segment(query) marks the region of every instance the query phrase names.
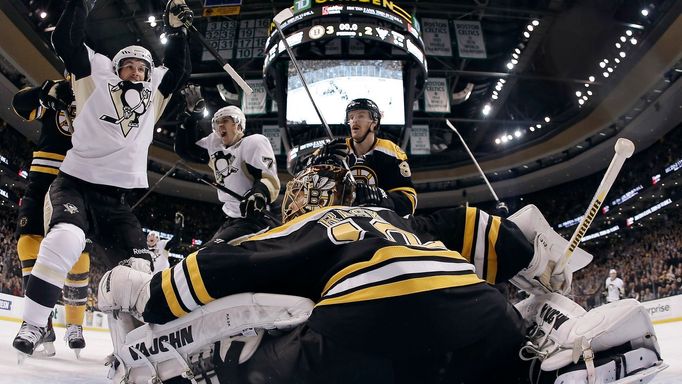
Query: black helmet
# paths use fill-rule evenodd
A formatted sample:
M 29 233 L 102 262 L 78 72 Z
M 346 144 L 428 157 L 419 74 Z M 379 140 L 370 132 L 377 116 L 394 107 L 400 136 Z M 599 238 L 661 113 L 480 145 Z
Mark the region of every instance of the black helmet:
M 369 99 L 365 98 L 359 98 L 353 100 L 347 105 L 346 110 L 344 121 L 345 124 L 348 124 L 348 116 L 349 112 L 356 110 L 368 110 L 376 124 L 375 130 L 378 130 L 380 124 L 381 114 L 379 108 L 375 102 Z

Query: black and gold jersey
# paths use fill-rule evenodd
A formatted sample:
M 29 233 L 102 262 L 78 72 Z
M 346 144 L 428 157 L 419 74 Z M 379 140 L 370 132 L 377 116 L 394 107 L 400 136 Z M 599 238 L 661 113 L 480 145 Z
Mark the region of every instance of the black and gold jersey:
M 29 171 L 27 194 L 30 193 L 41 200 L 46 192 L 49 185 L 59 172 L 59 168 L 66 153 L 72 147 L 71 140 L 71 127 L 64 111 L 57 111 L 41 106 L 39 99 L 40 87 L 22 89 L 13 98 L 12 106 L 16 114 L 28 121 L 39 120 L 42 124 L 39 137 L 36 146 Z M 71 121 L 75 116 L 75 104 L 72 103 L 68 111 Z
M 439 215 L 431 215 L 417 220 L 413 217 L 404 218 L 389 209 L 362 207 L 328 207 L 301 216 L 281 226 L 254 237 L 236 247 L 223 243 L 213 243 L 189 256 L 179 264 L 154 276 L 150 288 L 151 296 L 144 313 L 145 321 L 163 323 L 181 316 L 217 298 L 240 292 L 265 292 L 303 296 L 315 301 L 318 308 L 397 298 L 427 292 L 484 284 L 484 280 L 477 276 L 478 269 L 456 248 L 464 249 L 470 259 L 481 259 L 490 276 L 505 276 L 513 272 L 509 269 L 512 265 L 527 266 L 534 252 L 514 223 L 508 222 L 477 232 L 483 224 L 482 219 L 471 223 L 469 214 L 447 210 Z M 463 236 L 470 236 L 476 240 L 458 239 Z M 516 262 L 502 261 L 512 257 Z M 506 269 L 503 273 L 497 270 L 501 267 Z M 479 248 L 489 252 L 478 252 Z
M 347 143 L 351 149 L 348 159 L 348 164 L 356 181 L 381 188 L 385 190 L 394 203 L 394 210 L 402 216 L 414 213 L 417 205 L 417 195 L 411 179 L 411 172 L 406 153 L 398 146 L 389 140 L 377 139 L 371 150 L 362 156 L 354 155 L 352 148 L 352 141 L 348 138 Z

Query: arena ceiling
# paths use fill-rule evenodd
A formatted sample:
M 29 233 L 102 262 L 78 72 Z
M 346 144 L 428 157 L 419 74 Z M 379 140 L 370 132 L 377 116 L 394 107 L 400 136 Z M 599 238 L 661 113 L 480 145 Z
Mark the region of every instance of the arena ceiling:
M 500 186 L 502 196 L 532 191 L 597 171 L 608 163 L 613 140 L 628 131 L 642 141 L 636 143 L 641 150 L 679 123 L 679 87 L 673 87 L 682 72 L 682 2 L 671 0 L 636 1 L 632 0 L 487 0 L 405 1 L 395 0 L 397 4 L 420 20 L 430 18 L 480 22 L 485 40 L 486 58 L 459 58 L 456 43 L 451 46 L 453 56 L 427 56 L 430 78 L 445 78 L 450 96 L 450 113 L 426 113 L 423 107 L 414 112 L 414 124 L 429 125 L 432 155 L 410 157 L 417 189 L 425 195 L 442 196 L 468 190 L 470 198 L 480 192 L 479 201 L 489 198 L 461 143 L 444 122 L 446 118 L 454 123 L 492 181 Z M 49 34 L 59 15 L 64 2 L 43 0 L 0 1 L 1 16 L 10 21 L 15 32 L 3 28 L 2 34 L 15 33 L 22 41 L 12 38 L 0 44 L 6 63 L 34 84 L 61 73 L 62 64 L 49 49 Z M 161 22 L 150 23 L 149 15 L 160 21 L 163 7 L 160 1 L 132 0 L 97 0 L 88 20 L 88 45 L 110 56 L 123 46 L 137 43 L 151 48 L 157 59 L 164 53 L 159 37 L 163 31 Z M 226 104 L 220 97 L 219 85 L 230 87 L 230 81 L 214 60 L 202 60 L 203 48 L 194 38 L 192 44 L 193 72 L 191 81 L 202 86 L 212 111 Z M 187 0 L 196 15 L 195 26 L 204 33 L 208 21 L 271 18 L 293 1 L 244 1 L 238 16 L 202 17 L 203 0 Z M 170 152 L 177 112 L 183 107 L 181 98 L 176 97 L 160 122 L 151 156 L 162 163 L 171 164 L 176 160 Z M 263 61 L 263 57 L 229 60 L 243 77 L 254 80 L 262 77 Z M 249 126 L 257 130 L 263 125 L 277 124 L 276 112 L 249 118 Z M 655 113 L 644 121 L 643 112 L 671 108 L 669 114 Z M 504 188 L 512 179 L 525 181 L 526 187 Z M 373 1 L 318 1 L 327 4 L 369 3 Z M 667 94 L 666 103 L 662 107 L 660 98 Z M 456 39 L 452 28 L 449 37 Z

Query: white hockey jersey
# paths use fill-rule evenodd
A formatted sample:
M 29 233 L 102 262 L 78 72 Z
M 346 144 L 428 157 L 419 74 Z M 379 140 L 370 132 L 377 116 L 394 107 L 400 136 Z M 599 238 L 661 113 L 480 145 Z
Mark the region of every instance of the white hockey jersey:
M 148 187 L 147 172 L 148 148 L 153 138 L 154 125 L 161 115 L 170 98 L 164 98 L 158 89 L 164 75 L 168 69 L 162 66 L 153 68 L 150 82 L 135 82 L 123 81 L 114 73 L 112 63 L 110 59 L 87 48 L 91 67 L 91 76 L 73 81 L 73 89 L 78 107 L 78 114 L 74 121 L 73 148 L 68 151 L 60 169 L 66 173 L 91 183 L 107 185 L 130 189 Z
M 169 260 L 169 252 L 167 248 L 167 244 L 171 240 L 165 239 L 157 242 L 155 246 L 147 248 L 155 255 L 153 256 L 154 268 L 153 273 L 156 273 L 170 267 Z
M 244 195 L 253 186 L 254 180 L 259 178 L 262 183 L 266 185 L 270 193 L 270 201 L 274 201 L 278 197 L 280 186 L 274 153 L 269 140 L 263 135 L 255 134 L 244 137 L 237 143 L 227 148 L 222 144 L 221 138 L 214 132 L 196 142 L 198 146 L 207 150 L 210 156 L 209 165 L 214 172 L 216 182 L 240 195 Z M 218 189 L 218 198 L 223 204 L 223 210 L 226 215 L 233 218 L 242 217 L 240 210 L 240 200 Z

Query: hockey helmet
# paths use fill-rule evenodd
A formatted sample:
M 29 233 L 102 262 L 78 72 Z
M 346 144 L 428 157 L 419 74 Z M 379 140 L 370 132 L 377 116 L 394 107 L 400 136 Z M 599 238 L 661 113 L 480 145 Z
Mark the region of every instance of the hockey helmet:
M 348 170 L 338 166 L 327 164 L 309 166 L 294 177 L 295 178 L 288 182 L 282 204 L 282 216 L 283 222 L 287 222 L 306 213 L 322 208 L 334 205 L 349 206 L 353 203 L 355 196 L 355 185 L 352 181 Z
M 234 123 L 238 125 L 238 130 L 242 132 L 244 131 L 246 124 L 246 119 L 244 114 L 242 110 L 235 106 L 228 106 L 222 108 L 215 112 L 212 119 L 212 128 L 216 133 L 218 128 L 219 123 L 223 118 L 227 117 L 231 117 Z
M 369 111 L 372 118 L 376 123 L 375 132 L 379 128 L 381 117 L 381 112 L 377 104 L 373 101 L 369 99 L 365 98 L 359 98 L 353 100 L 347 105 L 345 114 L 344 123 L 348 125 L 349 121 L 348 116 L 351 111 L 360 110 L 365 110 Z
M 135 45 L 131 45 L 120 50 L 114 57 L 112 61 L 113 63 L 114 72 L 118 75 L 121 68 L 122 63 L 127 59 L 136 59 L 144 61 L 146 63 L 147 69 L 145 76 L 145 81 L 150 81 L 151 77 L 151 71 L 153 67 L 153 59 L 150 51 L 145 48 L 141 46 Z
M 150 231 L 147 235 L 147 246 L 150 248 L 155 247 L 158 242 L 160 239 L 159 233 L 156 231 Z

